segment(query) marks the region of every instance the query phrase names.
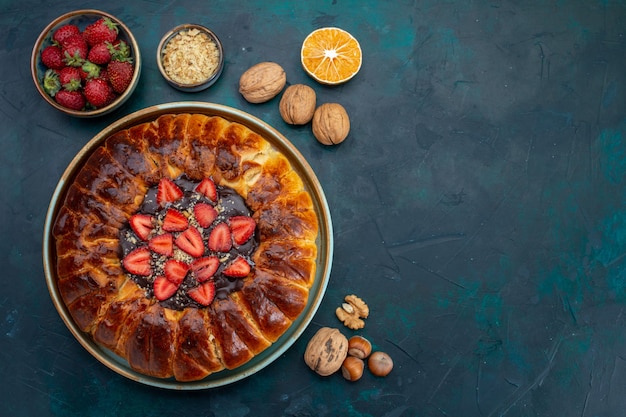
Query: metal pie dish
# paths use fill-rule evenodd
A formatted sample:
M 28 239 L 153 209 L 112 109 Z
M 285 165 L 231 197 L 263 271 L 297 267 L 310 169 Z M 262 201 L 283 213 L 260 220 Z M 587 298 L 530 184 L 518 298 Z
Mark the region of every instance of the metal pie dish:
M 156 59 L 159 70 L 166 81 L 174 88 L 184 92 L 197 92 L 205 90 L 214 84 L 220 76 L 224 67 L 224 53 L 222 44 L 217 35 L 212 31 L 206 27 L 196 24 L 182 24 L 170 30 L 162 37 L 158 46 Z M 206 35 L 207 39 L 214 44 L 217 51 L 217 62 L 214 70 L 207 75 L 207 77 L 199 81 L 187 83 L 173 77 L 164 60 L 166 48 L 179 34 L 191 31 L 189 30 L 195 30 Z M 201 66 L 202 63 L 192 62 L 194 65 Z M 193 56 L 188 59 L 194 60 Z
M 330 212 L 324 193 L 314 172 L 305 159 L 289 140 L 269 125 L 249 114 L 223 105 L 199 102 L 176 102 L 158 105 L 138 111 L 120 119 L 104 129 L 90 140 L 75 156 L 62 175 L 52 195 L 45 219 L 43 238 L 43 262 L 46 282 L 53 303 L 62 320 L 79 343 L 100 362 L 120 375 L 146 385 L 175 390 L 197 390 L 217 387 L 233 383 L 252 375 L 263 369 L 277 359 L 291 347 L 302 334 L 313 318 L 321 303 L 329 281 L 333 255 L 333 236 Z M 173 379 L 161 379 L 138 373 L 131 368 L 127 361 L 94 341 L 89 334 L 82 332 L 74 321 L 59 292 L 57 285 L 56 245 L 52 232 L 57 215 L 63 204 L 68 190 L 77 174 L 94 151 L 103 144 L 108 137 L 117 132 L 142 123 L 151 121 L 165 114 L 180 114 L 193 113 L 220 116 L 229 121 L 239 123 L 259 134 L 287 158 L 302 180 L 313 201 L 319 227 L 317 242 L 318 250 L 316 270 L 314 282 L 309 291 L 309 298 L 306 306 L 300 315 L 280 338 L 265 350 L 243 365 L 233 370 L 225 370 L 212 374 L 201 380 L 189 382 L 180 382 Z
M 82 9 L 66 13 L 56 18 L 45 27 L 38 37 L 33 47 L 31 58 L 31 74 L 36 88 L 44 100 L 54 108 L 68 115 L 81 118 L 89 118 L 101 116 L 108 114 L 119 108 L 128 100 L 135 90 L 139 81 L 142 66 L 139 46 L 134 36 L 128 27 L 118 18 L 108 13 L 99 10 L 89 9 Z M 73 110 L 60 105 L 45 90 L 43 84 L 44 75 L 47 69 L 41 61 L 41 52 L 52 43 L 52 36 L 57 29 L 66 24 L 74 24 L 82 30 L 88 25 L 102 17 L 107 17 L 118 23 L 119 33 L 118 38 L 128 44 L 131 50 L 131 57 L 134 64 L 134 72 L 130 84 L 125 91 L 107 106 L 95 109 L 81 110 Z

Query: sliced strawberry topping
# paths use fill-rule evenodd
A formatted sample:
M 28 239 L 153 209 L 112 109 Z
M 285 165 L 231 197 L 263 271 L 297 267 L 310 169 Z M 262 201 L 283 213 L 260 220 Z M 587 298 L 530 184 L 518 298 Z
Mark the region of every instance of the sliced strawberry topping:
M 208 246 L 210 250 L 218 252 L 228 252 L 232 247 L 232 238 L 230 230 L 226 223 L 219 223 L 214 227 L 209 236 L 208 242 Z
M 194 206 L 194 215 L 199 225 L 204 228 L 208 228 L 213 222 L 217 218 L 218 214 L 215 208 L 209 204 L 203 203 L 199 203 Z
M 178 210 L 169 208 L 167 211 L 164 219 L 162 228 L 166 231 L 171 232 L 182 231 L 188 228 L 188 220 L 186 216 Z
M 238 245 L 245 243 L 253 234 L 255 230 L 256 226 L 256 222 L 252 217 L 246 216 L 234 216 L 229 219 L 230 227 L 232 234 L 234 242 Z
M 215 256 L 210 256 L 206 257 L 203 257 L 193 261 L 191 265 L 191 269 L 195 277 L 198 282 L 203 282 L 209 279 L 214 275 L 217 270 L 219 266 L 219 259 Z
M 202 256 L 205 250 L 201 234 L 196 228 L 190 227 L 182 233 L 176 238 L 175 243 L 179 248 L 191 256 L 196 258 Z
M 210 304 L 213 300 L 215 296 L 215 285 L 213 281 L 207 281 L 199 286 L 192 289 L 188 292 L 189 297 L 200 304 L 206 306 Z
M 153 289 L 154 295 L 159 301 L 163 301 L 173 296 L 177 291 L 179 286 L 173 283 L 163 276 L 159 276 L 155 278 L 153 285 Z
M 142 246 L 131 251 L 123 260 L 123 266 L 129 273 L 142 276 L 149 276 L 152 272 L 150 251 L 148 247 Z
M 178 286 L 182 283 L 190 267 L 187 263 L 186 263 L 179 260 L 171 259 L 165 262 L 164 269 L 165 277 L 171 282 Z
M 153 227 L 153 219 L 151 215 L 145 214 L 134 214 L 129 221 L 130 226 L 137 236 L 143 241 L 147 241 L 152 231 Z
M 162 235 L 155 236 L 150 239 L 148 243 L 149 248 L 153 251 L 161 255 L 168 256 L 166 257 L 172 256 L 173 252 L 173 236 L 170 232 Z
M 167 178 L 162 178 L 158 184 L 157 195 L 157 202 L 162 208 L 168 203 L 174 202 L 183 197 L 183 192 L 171 179 Z
M 207 197 L 212 201 L 217 201 L 217 191 L 214 181 L 209 178 L 205 178 L 196 186 L 196 191 L 201 193 Z
M 239 256 L 223 270 L 223 274 L 232 277 L 245 277 L 250 273 L 251 269 L 250 265 L 245 258 Z

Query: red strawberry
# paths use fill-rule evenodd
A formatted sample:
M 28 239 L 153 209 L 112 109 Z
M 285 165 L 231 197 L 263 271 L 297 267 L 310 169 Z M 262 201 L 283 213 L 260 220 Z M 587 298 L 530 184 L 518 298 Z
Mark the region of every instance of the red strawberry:
M 117 38 L 119 29 L 117 24 L 107 17 L 103 17 L 95 22 L 87 26 L 83 32 L 83 35 L 87 42 L 91 47 L 104 42 L 108 42 L 113 43 Z
M 173 202 L 183 197 L 183 192 L 171 179 L 167 178 L 162 178 L 158 184 L 157 195 L 157 202 L 162 208 L 169 202 Z
M 131 228 L 140 239 L 144 241 L 147 241 L 152 231 L 153 227 L 153 217 L 147 214 L 143 214 L 137 213 L 130 217 L 129 223 Z
M 209 204 L 203 203 L 199 203 L 194 206 L 194 215 L 199 225 L 204 228 L 208 228 L 213 222 L 217 218 L 218 214 L 214 207 Z
M 84 62 L 87 57 L 88 53 L 88 47 L 87 43 L 81 34 L 69 35 L 63 42 L 62 45 L 62 50 L 64 58 L 65 65 L 74 66 L 81 66 Z
M 158 235 L 153 237 L 149 240 L 148 245 L 151 250 L 161 255 L 168 256 L 166 257 L 172 256 L 173 252 L 173 235 L 169 233 Z
M 166 231 L 171 232 L 184 231 L 188 226 L 188 220 L 186 216 L 179 211 L 175 209 L 168 209 L 164 218 L 162 228 Z
M 111 103 L 116 97 L 115 93 L 110 85 L 106 80 L 99 78 L 93 78 L 86 81 L 83 91 L 86 99 L 93 107 L 98 108 L 104 107 Z
M 67 24 L 58 28 L 54 33 L 52 37 L 52 41 L 57 44 L 61 45 L 68 36 L 80 34 L 80 30 L 79 27 L 73 24 Z
M 89 50 L 87 58 L 90 62 L 101 65 L 104 65 L 109 63 L 111 59 L 111 54 L 110 47 L 112 47 L 110 43 L 104 42 L 94 46 Z
M 235 260 L 228 265 L 223 271 L 223 274 L 227 276 L 240 278 L 246 276 L 250 273 L 251 269 L 250 265 L 244 257 L 238 256 Z
M 153 285 L 154 296 L 160 301 L 166 300 L 174 295 L 178 289 L 178 285 L 173 283 L 163 276 L 160 276 L 155 278 Z
M 182 283 L 186 275 L 189 270 L 189 265 L 181 261 L 173 259 L 170 259 L 165 263 L 164 268 L 165 277 L 171 282 L 178 286 Z
M 230 230 L 226 223 L 219 223 L 214 227 L 209 236 L 208 242 L 208 246 L 210 250 L 218 252 L 228 252 L 232 247 L 232 238 Z
M 196 187 L 196 191 L 201 193 L 207 197 L 212 201 L 217 201 L 217 192 L 215 184 L 210 178 L 204 178 Z
M 55 45 L 50 45 L 45 48 L 41 53 L 41 60 L 44 65 L 48 68 L 55 69 L 60 69 L 66 65 L 63 61 L 63 54 L 62 50 L 59 46 Z
M 150 252 L 148 248 L 144 246 L 135 249 L 128 254 L 123 260 L 123 265 L 126 270 L 132 274 L 144 276 L 148 276 L 152 273 Z
M 196 258 L 202 256 L 205 250 L 201 234 L 196 228 L 190 227 L 182 233 L 176 238 L 175 243 L 179 248 L 191 256 Z
M 134 67 L 130 59 L 128 59 L 123 61 L 115 60 L 110 61 L 107 68 L 108 79 L 115 91 L 120 94 L 124 92 L 130 84 L 134 73 Z
M 59 81 L 62 86 L 66 89 L 70 91 L 74 91 L 80 88 L 82 83 L 81 72 L 79 68 L 68 66 L 66 66 L 59 71 Z
M 207 256 L 209 257 L 204 257 L 194 260 L 191 265 L 191 269 L 193 272 L 194 276 L 198 282 L 203 282 L 209 279 L 214 275 L 217 270 L 219 266 L 219 259 L 215 256 Z
M 54 97 L 56 102 L 62 106 L 74 110 L 81 110 L 85 107 L 86 101 L 83 95 L 80 91 L 74 90 L 63 89 L 56 92 Z
M 208 306 L 212 302 L 215 297 L 215 285 L 213 281 L 207 281 L 199 286 L 192 289 L 188 292 L 189 297 L 201 305 Z
M 247 241 L 253 234 L 255 230 L 256 226 L 256 222 L 252 217 L 246 216 L 232 216 L 229 220 L 230 227 L 235 244 L 241 245 Z

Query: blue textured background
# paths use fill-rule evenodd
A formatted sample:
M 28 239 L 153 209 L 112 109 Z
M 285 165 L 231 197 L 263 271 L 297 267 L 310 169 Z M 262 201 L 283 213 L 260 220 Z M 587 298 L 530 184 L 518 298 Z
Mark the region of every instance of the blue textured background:
M 10 416 L 399 416 L 623 416 L 626 409 L 626 99 L 626 3 L 606 0 L 378 1 L 141 1 L 127 2 L 0 0 L 0 185 L 0 283 L 0 414 Z M 199 392 L 172 392 L 140 385 L 115 374 L 91 357 L 73 338 L 52 306 L 43 277 L 41 242 L 45 212 L 56 182 L 77 151 L 95 134 L 119 117 L 154 104 L 185 99 L 214 102 L 245 110 L 279 129 L 303 153 L 320 179 L 331 208 L 335 230 L 335 260 L 327 294 L 312 324 L 296 344 L 266 369 L 231 386 Z M 32 44 L 46 24 L 64 11 L 93 7 L 116 15 L 134 31 L 144 58 L 139 88 L 121 110 L 99 119 L 79 120 L 59 114 L 40 99 L 30 79 L 29 62 Z M 355 293 L 367 301 L 372 311 L 362 334 L 395 359 L 395 370 L 384 380 L 367 375 L 354 384 L 336 375 L 324 379 L 308 370 L 301 359 L 307 340 L 319 326 L 341 326 L 333 312 L 347 293 Z M 259 61 L 276 61 L 285 68 L 289 84 L 305 83 L 315 88 L 319 102 L 343 103 L 351 117 L 352 131 L 343 145 L 329 148 L 316 143 L 308 127 L 289 127 L 279 118 L 278 98 L 261 105 L 248 104 L 237 91 L 240 74 Z M 188 22 L 204 24 L 219 34 L 226 52 L 226 69 L 216 85 L 201 93 L 185 94 L 172 89 L 162 79 L 154 61 L 160 36 L 175 25 Z M 339 26 L 351 32 L 361 43 L 364 60 L 360 73 L 343 87 L 322 87 L 306 76 L 299 64 L 300 45 L 307 33 L 321 26 Z

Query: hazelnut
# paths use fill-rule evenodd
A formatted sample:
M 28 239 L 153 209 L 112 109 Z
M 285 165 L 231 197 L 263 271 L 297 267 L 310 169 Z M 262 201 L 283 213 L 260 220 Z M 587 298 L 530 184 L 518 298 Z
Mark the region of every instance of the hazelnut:
M 348 355 L 361 359 L 365 359 L 370 355 L 372 347 L 371 343 L 365 338 L 357 335 L 350 338 L 348 342 Z
M 383 352 L 379 351 L 372 353 L 368 360 L 368 367 L 373 375 L 381 377 L 387 376 L 391 371 L 393 367 L 393 361 L 388 354 Z
M 241 75 L 239 85 L 239 91 L 248 102 L 253 103 L 262 103 L 270 100 L 280 93 L 286 84 L 286 75 L 284 70 L 279 64 L 272 62 L 262 62 L 253 66 L 247 70 Z
M 295 84 L 288 87 L 283 94 L 279 104 L 279 109 L 281 116 L 286 123 L 294 125 L 303 125 L 312 120 L 316 107 L 316 94 L 312 87 L 302 84 Z
M 362 359 L 352 356 L 348 356 L 344 361 L 341 367 L 342 376 L 349 381 L 356 381 L 362 377 L 364 368 L 364 362 Z
M 313 134 L 320 143 L 327 145 L 339 144 L 345 140 L 350 130 L 350 121 L 347 113 L 343 106 L 337 103 L 324 103 L 315 110 L 312 121 L 312 126 Z
M 347 355 L 348 347 L 348 339 L 337 329 L 333 328 L 323 327 L 318 330 L 308 343 L 304 356 L 305 363 L 313 370 L 322 376 L 327 376 L 332 374 L 340 369 Z

